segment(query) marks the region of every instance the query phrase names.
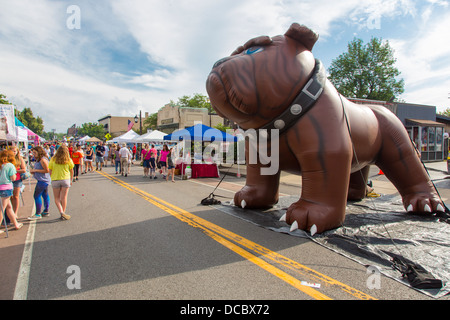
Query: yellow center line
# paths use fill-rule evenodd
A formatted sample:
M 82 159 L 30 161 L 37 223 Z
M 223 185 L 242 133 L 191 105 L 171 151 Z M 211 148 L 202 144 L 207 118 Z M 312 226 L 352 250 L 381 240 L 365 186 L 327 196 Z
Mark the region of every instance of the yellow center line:
M 326 284 L 335 286 L 359 299 L 368 300 L 376 299 L 367 294 L 320 273 L 297 262 L 275 252 L 210 222 L 199 217 L 187 211 L 154 196 L 119 179 L 106 173 L 97 171 L 97 172 L 132 192 L 137 194 L 146 200 L 182 221 L 196 228 L 202 229 L 204 233 L 231 250 L 295 287 L 305 293 L 316 299 L 331 299 L 311 287 L 304 285 L 297 279 L 252 254 L 224 238 L 225 237 L 262 256 L 294 271 L 304 276 L 313 277 Z

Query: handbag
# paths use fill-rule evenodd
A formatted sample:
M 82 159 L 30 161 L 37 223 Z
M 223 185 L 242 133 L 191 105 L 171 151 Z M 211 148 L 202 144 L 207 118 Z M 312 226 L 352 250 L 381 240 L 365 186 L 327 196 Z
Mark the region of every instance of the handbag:
M 26 180 L 31 177 L 31 176 L 30 172 L 26 171 L 26 172 L 20 174 L 21 181 L 22 180 Z
M 142 157 L 142 160 L 140 162 L 140 166 L 143 166 L 144 160 L 146 156 L 148 153 L 148 151 L 146 152 L 145 153 Z

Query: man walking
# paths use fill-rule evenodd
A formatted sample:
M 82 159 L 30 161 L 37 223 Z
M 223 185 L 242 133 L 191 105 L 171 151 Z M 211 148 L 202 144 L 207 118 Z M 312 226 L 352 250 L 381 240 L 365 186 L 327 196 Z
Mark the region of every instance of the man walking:
M 103 166 L 104 158 L 103 159 L 105 152 L 105 147 L 103 146 L 103 142 L 100 142 L 97 147 L 96 150 L 96 169 L 97 171 L 100 170 L 101 171 Z M 100 165 L 100 169 L 99 169 L 99 165 Z
M 128 162 L 131 157 L 131 154 L 127 147 L 126 143 L 123 143 L 122 147 L 119 151 L 120 160 L 121 166 L 121 171 L 122 177 L 125 173 L 125 177 L 127 177 L 128 169 Z

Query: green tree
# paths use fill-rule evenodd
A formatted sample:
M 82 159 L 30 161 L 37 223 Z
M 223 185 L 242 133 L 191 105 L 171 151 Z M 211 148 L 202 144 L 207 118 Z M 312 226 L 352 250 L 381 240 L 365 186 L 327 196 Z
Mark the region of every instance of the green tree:
M 33 111 L 29 108 L 25 108 L 21 111 L 16 112 L 16 117 L 27 127 L 32 131 L 38 135 L 42 135 L 44 127 L 43 121 L 41 117 L 37 116 L 36 118 L 33 114 Z
M 43 132 L 42 137 L 47 140 L 62 140 L 66 133 L 58 133 L 50 131 L 48 132 Z
M 401 73 L 394 65 L 396 61 L 393 50 L 390 46 L 388 41 L 383 42 L 381 38 L 372 38 L 370 42 L 364 45 L 362 40 L 356 38 L 348 44 L 348 52 L 343 53 L 337 58 L 333 60 L 329 69 L 329 79 L 341 94 L 347 97 L 386 101 L 398 99 L 398 96 L 404 92 L 404 79 L 396 80 Z
M 96 137 L 102 140 L 103 140 L 106 134 L 106 131 L 103 126 L 97 123 L 93 123 L 89 122 L 90 123 L 86 123 L 82 124 L 81 128 L 78 128 L 78 135 L 81 136 L 85 136 L 87 135 L 91 137 Z
M 207 108 L 209 112 L 214 113 L 214 111 L 212 107 L 208 97 L 204 95 L 197 93 L 191 97 L 186 95 L 179 98 L 177 103 L 175 104 L 181 107 L 202 108 Z
M 150 115 L 143 121 L 143 132 L 147 132 L 148 129 L 153 130 L 155 130 L 157 127 L 157 117 L 158 113 L 154 113 Z
M 223 124 L 220 124 L 220 123 L 215 126 L 213 127 L 221 131 L 226 132 L 227 132 L 227 130 L 231 129 L 231 127 L 226 126 Z
M 6 101 L 6 96 L 2 94 L 0 94 L 0 104 L 9 104 L 7 105 L 11 104 L 7 99 Z
M 438 114 L 448 117 L 450 117 L 450 108 L 447 108 L 443 111 L 438 112 Z

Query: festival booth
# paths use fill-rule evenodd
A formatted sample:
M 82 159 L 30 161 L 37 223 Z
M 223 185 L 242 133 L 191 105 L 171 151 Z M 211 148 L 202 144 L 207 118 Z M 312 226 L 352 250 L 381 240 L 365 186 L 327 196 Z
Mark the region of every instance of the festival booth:
M 91 137 L 93 138 L 89 138 L 84 141 L 87 143 L 97 143 L 103 141 L 101 140 L 100 139 L 96 137 Z
M 16 129 L 17 141 L 27 143 L 28 141 L 28 133 L 26 129 L 22 128 L 23 127 L 16 126 Z
M 78 143 L 85 144 L 87 140 L 91 138 L 89 135 L 87 135 L 77 140 Z
M 12 145 L 18 145 L 19 142 L 23 142 L 25 149 L 25 161 L 28 162 L 28 130 L 14 115 L 14 105 L 8 105 L 0 104 L 0 141 L 3 145 L 4 142 L 8 148 Z M 7 224 L 5 215 L 2 220 L 3 221 L 6 235 L 7 239 L 9 237 Z M 1 214 L 4 215 L 4 209 L 0 203 Z M 20 192 L 20 197 L 24 190 L 25 186 L 24 185 Z M 28 178 L 28 183 L 31 191 L 31 183 Z
M 176 161 L 176 169 L 180 170 L 181 175 L 185 175 L 187 167 L 191 169 L 191 178 L 210 177 L 219 177 L 219 172 L 217 163 L 221 161 L 217 157 L 217 152 L 220 148 L 220 142 L 228 141 L 229 142 L 237 142 L 236 137 L 214 128 L 209 127 L 200 123 L 191 127 L 178 130 L 163 137 L 165 141 L 179 141 L 176 149 L 178 154 L 181 158 Z M 208 146 L 204 147 L 204 142 L 208 142 Z M 194 157 L 190 157 L 193 151 Z
M 132 130 L 131 130 L 118 137 L 112 139 L 112 142 L 115 143 L 139 143 L 139 141 L 137 139 L 140 137 L 139 134 L 138 134 Z
M 27 127 L 16 117 L 14 117 L 14 122 L 16 133 L 16 135 L 20 142 L 30 142 L 34 144 L 35 145 L 39 145 L 40 142 L 42 138 Z M 26 141 L 25 138 L 25 134 L 26 136 Z M 18 139 L 13 139 L 16 140 Z
M 154 130 L 145 134 L 144 134 L 136 139 L 140 143 L 160 142 L 164 141 L 164 136 L 168 135 L 167 134 L 163 132 L 156 130 Z

